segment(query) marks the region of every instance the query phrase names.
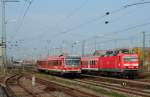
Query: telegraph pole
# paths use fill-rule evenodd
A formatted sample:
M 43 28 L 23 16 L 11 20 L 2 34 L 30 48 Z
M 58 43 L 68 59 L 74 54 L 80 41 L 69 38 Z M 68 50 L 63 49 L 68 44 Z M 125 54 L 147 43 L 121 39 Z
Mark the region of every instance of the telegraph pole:
M 145 45 L 145 32 L 142 32 L 143 36 L 143 65 L 145 65 L 145 59 L 146 57 L 145 52 L 146 54 Z
M 97 49 L 97 41 L 96 36 L 94 40 L 94 46 L 96 52 Z
M 85 54 L 85 40 L 83 40 L 82 45 L 82 56 L 86 55 Z
M 6 56 L 6 27 L 5 14 L 5 1 L 3 0 L 1 0 L 2 8 L 2 65 L 1 70 L 4 74 L 6 70 L 5 71 L 6 60 L 5 62 Z
M 1 5 L 2 3 L 1 7 L 2 5 L 2 64 L 1 69 L 3 72 L 5 74 L 7 66 L 7 62 L 6 49 L 6 23 L 7 23 L 5 18 L 6 18 L 5 14 L 6 16 L 5 11 L 5 6 L 6 8 L 5 4 L 8 2 L 20 2 L 17 0 L 1 0 Z
M 47 40 L 48 48 L 48 56 L 50 56 L 50 46 L 51 40 Z

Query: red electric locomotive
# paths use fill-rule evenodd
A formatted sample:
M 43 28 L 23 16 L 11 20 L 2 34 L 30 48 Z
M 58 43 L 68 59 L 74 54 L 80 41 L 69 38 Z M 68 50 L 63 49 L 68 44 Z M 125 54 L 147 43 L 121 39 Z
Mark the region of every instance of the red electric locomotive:
M 44 71 L 57 74 L 64 75 L 69 74 L 73 75 L 77 75 L 81 73 L 80 64 L 80 62 L 81 58 L 77 56 L 54 56 L 56 57 L 52 56 L 45 59 L 39 60 L 37 62 L 38 70 L 40 71 Z
M 133 54 L 129 53 L 129 50 L 125 49 L 122 49 L 118 50 L 106 51 L 106 53 L 104 55 L 98 56 L 82 57 L 81 60 L 81 66 L 82 72 L 97 72 L 103 74 L 107 74 L 108 76 L 108 74 L 112 76 L 113 75 L 119 75 L 131 77 L 135 77 L 136 76 L 139 69 L 139 59 L 137 54 Z

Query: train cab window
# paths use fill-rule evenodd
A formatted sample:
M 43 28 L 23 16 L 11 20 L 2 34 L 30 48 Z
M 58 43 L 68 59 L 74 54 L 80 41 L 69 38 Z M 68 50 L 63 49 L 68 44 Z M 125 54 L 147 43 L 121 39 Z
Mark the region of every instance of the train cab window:
M 79 65 L 80 64 L 80 60 L 75 60 L 69 59 L 67 60 L 66 61 L 66 65 Z
M 124 56 L 123 60 L 124 58 L 124 62 L 137 62 L 138 61 L 138 57 L 136 56 Z
M 81 59 L 78 57 L 70 57 L 65 59 L 66 65 L 80 65 L 80 63 Z

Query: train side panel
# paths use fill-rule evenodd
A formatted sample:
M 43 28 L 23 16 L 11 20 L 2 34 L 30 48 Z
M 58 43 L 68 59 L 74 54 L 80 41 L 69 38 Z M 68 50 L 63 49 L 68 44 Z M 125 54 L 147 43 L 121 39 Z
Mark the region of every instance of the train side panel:
M 81 58 L 77 57 L 66 57 L 62 56 L 60 57 L 50 57 L 46 59 L 48 60 L 41 60 L 37 61 L 38 67 L 39 70 L 43 70 L 51 73 L 64 74 L 68 74 L 72 73 L 73 74 L 77 73 L 81 73 L 80 64 L 80 62 Z
M 83 70 L 87 70 L 98 71 L 98 59 L 100 58 L 96 57 L 84 57 L 86 58 L 82 58 L 81 61 L 82 61 L 81 64 L 81 69 Z
M 119 72 L 122 68 L 123 70 L 123 65 L 118 56 L 107 56 L 105 57 L 99 57 L 98 66 L 100 67 L 98 67 L 100 71 L 104 71 L 113 72 Z
M 57 60 L 55 59 L 50 59 L 52 60 L 48 60 L 48 64 L 47 69 L 50 71 L 61 72 L 63 69 L 63 64 L 62 60 L 58 59 Z
M 47 70 L 48 65 L 48 61 L 44 60 L 38 60 L 37 62 L 37 66 L 38 70 L 44 70 L 42 71 Z
M 137 55 L 135 54 L 118 54 L 120 55 L 112 56 L 99 56 L 97 61 L 94 65 L 90 63 L 92 59 L 93 60 L 96 60 L 91 57 L 85 58 L 83 56 L 82 61 L 81 68 L 83 73 L 90 72 L 101 74 L 105 74 L 106 76 L 106 74 L 111 76 L 115 76 L 118 75 L 123 77 L 126 76 L 133 78 L 131 77 L 136 77 L 138 75 L 139 65 L 139 60 Z

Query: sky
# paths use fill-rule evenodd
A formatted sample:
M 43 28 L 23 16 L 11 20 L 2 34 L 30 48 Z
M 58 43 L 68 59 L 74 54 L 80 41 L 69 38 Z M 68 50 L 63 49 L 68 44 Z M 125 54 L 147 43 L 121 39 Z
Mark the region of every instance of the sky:
M 34 0 L 20 0 L 20 2 L 10 2 L 6 4 L 6 17 L 7 25 L 6 23 L 7 37 L 7 52 L 8 56 L 12 56 L 18 58 L 38 58 L 46 56 L 49 54 L 52 55 L 59 54 L 62 52 L 68 52 L 66 53 L 81 55 L 82 51 L 83 41 L 85 41 L 85 54 L 93 53 L 95 49 L 105 49 L 122 48 L 126 47 L 127 48 L 142 46 L 142 32 L 145 31 L 146 33 L 146 45 L 150 47 L 150 41 L 149 43 L 150 35 L 150 15 L 149 11 L 150 7 L 150 0 Z M 149 3 L 139 4 L 143 2 L 147 2 Z M 32 1 L 31 5 L 29 6 L 30 1 Z M 110 14 L 106 15 L 107 11 Z M 27 10 L 28 7 L 30 8 Z

